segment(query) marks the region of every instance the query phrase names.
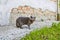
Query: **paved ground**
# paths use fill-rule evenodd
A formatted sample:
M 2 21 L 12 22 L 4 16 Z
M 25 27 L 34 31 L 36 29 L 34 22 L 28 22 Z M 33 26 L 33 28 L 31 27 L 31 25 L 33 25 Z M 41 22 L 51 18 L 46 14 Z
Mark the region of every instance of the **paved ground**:
M 24 28 L 22 29 L 14 27 L 16 26 L 13 26 L 9 25 L 11 26 L 6 26 L 0 27 L 0 40 L 19 40 L 19 39 L 27 34 L 30 34 L 28 33 L 34 29 L 39 28 L 41 28 L 46 25 L 50 26 L 52 23 L 53 22 L 47 22 L 49 21 L 45 22 L 35 22 L 31 25 L 31 29 L 29 30 L 26 25 L 22 27 Z

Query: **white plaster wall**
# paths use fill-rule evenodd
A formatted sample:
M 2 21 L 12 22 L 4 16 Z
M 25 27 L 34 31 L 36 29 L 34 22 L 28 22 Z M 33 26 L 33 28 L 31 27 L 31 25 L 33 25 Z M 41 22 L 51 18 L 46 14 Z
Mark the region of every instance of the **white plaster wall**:
M 40 8 L 44 11 L 46 9 L 56 12 L 57 10 L 56 11 L 57 7 L 56 3 L 48 0 L 0 0 L 0 24 L 3 25 L 10 23 L 9 22 L 10 12 L 11 8 L 18 7 L 20 5 L 26 5 L 36 8 Z

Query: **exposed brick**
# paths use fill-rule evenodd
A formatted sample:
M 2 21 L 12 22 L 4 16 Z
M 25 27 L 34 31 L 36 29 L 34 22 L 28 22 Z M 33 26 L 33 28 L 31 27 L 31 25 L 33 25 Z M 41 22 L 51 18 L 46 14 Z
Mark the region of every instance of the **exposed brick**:
M 49 11 L 47 8 L 45 11 L 44 10 L 43 12 L 41 8 L 35 9 L 37 8 L 33 8 L 29 6 L 24 5 L 26 6 L 18 6 L 18 8 L 12 8 L 11 12 L 10 16 L 11 14 L 10 19 L 11 23 L 10 21 L 11 24 L 15 24 L 17 18 L 21 16 L 26 17 L 28 17 L 32 15 L 32 16 L 36 16 L 36 20 L 41 20 L 41 18 L 47 20 L 55 20 L 56 18 L 56 12 Z

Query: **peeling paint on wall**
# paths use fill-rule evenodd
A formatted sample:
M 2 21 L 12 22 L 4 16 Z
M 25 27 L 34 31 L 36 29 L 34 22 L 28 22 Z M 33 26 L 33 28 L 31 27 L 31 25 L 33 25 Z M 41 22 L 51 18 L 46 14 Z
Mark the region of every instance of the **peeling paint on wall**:
M 1 15 L 0 19 L 1 17 L 0 22 L 1 25 L 5 25 L 9 23 L 10 12 L 12 8 L 16 8 L 20 5 L 21 6 L 27 5 L 37 9 L 40 8 L 44 11 L 45 10 L 47 9 L 51 11 L 56 12 L 57 11 L 57 7 L 56 2 L 52 2 L 49 0 L 37 0 L 39 1 L 35 0 L 28 0 L 30 1 L 26 0 L 0 0 L 0 15 Z

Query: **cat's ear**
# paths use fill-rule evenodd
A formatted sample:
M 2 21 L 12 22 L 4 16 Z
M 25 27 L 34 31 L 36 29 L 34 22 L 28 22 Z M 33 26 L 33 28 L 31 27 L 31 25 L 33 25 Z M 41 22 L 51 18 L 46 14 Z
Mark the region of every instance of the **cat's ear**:
M 30 20 L 35 20 L 36 18 L 37 17 L 30 16 Z
M 35 19 L 37 17 L 31 16 L 30 17 L 30 18 L 34 18 Z
M 30 18 L 33 18 L 31 15 Z

